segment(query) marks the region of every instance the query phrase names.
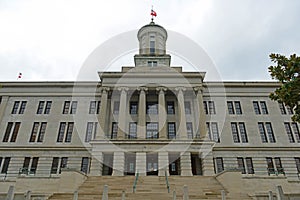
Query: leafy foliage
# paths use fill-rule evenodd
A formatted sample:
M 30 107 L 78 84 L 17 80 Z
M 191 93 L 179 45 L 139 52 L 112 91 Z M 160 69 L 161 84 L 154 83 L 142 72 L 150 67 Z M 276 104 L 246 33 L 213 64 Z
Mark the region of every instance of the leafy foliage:
M 270 57 L 271 61 L 277 64 L 268 68 L 272 79 L 275 79 L 282 83 L 280 87 L 270 94 L 269 97 L 273 100 L 284 103 L 286 105 L 294 109 L 294 114 L 292 118 L 293 122 L 294 121 L 300 122 L 300 65 L 300 58 L 295 53 L 288 58 L 282 55 L 278 54 L 271 54 Z

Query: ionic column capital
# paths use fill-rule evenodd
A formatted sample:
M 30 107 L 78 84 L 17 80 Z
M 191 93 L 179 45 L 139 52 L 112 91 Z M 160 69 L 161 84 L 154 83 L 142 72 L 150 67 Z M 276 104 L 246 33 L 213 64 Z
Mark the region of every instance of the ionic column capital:
M 123 87 L 120 87 L 116 88 L 120 91 L 125 91 L 126 92 L 130 89 L 127 87 L 121 86 Z
M 102 93 L 106 93 L 110 91 L 110 88 L 108 87 L 101 87 L 101 91 Z
M 193 88 L 196 93 L 202 94 L 203 92 L 203 87 L 202 86 L 198 86 Z
M 161 87 L 157 87 L 156 90 L 158 93 L 165 93 L 167 90 L 167 88 L 162 86 Z
M 144 86 L 140 86 L 142 87 L 138 87 L 137 90 L 140 92 L 144 91 L 142 92 L 147 92 L 148 90 L 148 88 Z
M 176 87 L 175 90 L 176 91 L 179 93 L 177 94 L 182 93 L 185 91 L 186 91 L 186 87 L 180 86 L 181 87 Z

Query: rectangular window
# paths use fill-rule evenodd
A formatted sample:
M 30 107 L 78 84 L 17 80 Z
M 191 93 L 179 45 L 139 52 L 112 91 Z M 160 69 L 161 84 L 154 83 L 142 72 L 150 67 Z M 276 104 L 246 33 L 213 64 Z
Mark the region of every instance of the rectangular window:
M 206 101 L 203 101 L 203 105 L 205 114 L 207 115 L 208 114 L 208 110 L 207 103 Z
M 174 102 L 172 101 L 168 101 L 167 104 L 167 114 L 175 114 Z
M 237 127 L 237 123 L 231 123 L 232 134 L 234 143 L 239 143 L 240 141 Z
M 193 131 L 192 122 L 187 122 L 186 125 L 187 129 L 187 133 L 188 139 L 193 139 Z
M 209 136 L 209 140 L 213 140 L 211 133 L 210 127 L 210 123 L 208 122 L 206 122 L 207 135 Z
M 157 139 L 159 137 L 158 132 L 158 123 L 156 122 L 150 122 L 146 124 L 146 139 Z
M 30 171 L 31 174 L 35 174 L 37 169 L 38 163 L 39 158 L 37 157 L 33 157 L 31 166 Z
M 284 123 L 285 129 L 289 139 L 290 144 L 291 143 L 295 143 L 295 141 L 292 131 L 290 124 L 291 123 Z
M 87 125 L 86 133 L 85 142 L 90 142 L 93 136 L 94 122 L 88 122 Z
M 254 174 L 254 169 L 253 165 L 252 158 L 248 157 L 246 158 L 246 162 L 247 170 L 248 174 Z
M 52 105 L 52 101 L 48 101 L 47 100 L 45 109 L 44 114 L 50 114 L 51 107 Z
M 234 103 L 235 107 L 235 110 L 237 115 L 241 115 L 242 114 L 242 110 L 241 105 L 239 101 L 235 101 Z
M 175 122 L 169 122 L 168 125 L 168 139 L 175 139 L 176 137 L 176 131 Z
M 275 170 L 273 162 L 273 159 L 271 157 L 267 157 L 266 159 L 267 163 L 268 174 L 270 175 L 271 174 L 275 174 Z
M 296 168 L 299 175 L 300 173 L 300 157 L 296 157 L 294 158 L 295 160 Z
M 136 139 L 137 137 L 137 123 L 135 122 L 130 122 L 129 125 L 129 132 L 128 139 Z
M 246 171 L 244 163 L 244 159 L 240 157 L 238 157 L 237 159 L 238 165 L 238 169 L 243 173 L 241 174 L 246 174 Z
M 256 114 L 258 115 L 262 113 L 261 112 L 260 110 L 258 101 L 253 101 L 253 105 L 255 113 Z
M 150 45 L 149 43 L 150 47 L 150 54 L 155 54 L 155 36 L 150 36 Z
M 132 115 L 136 115 L 138 112 L 138 102 L 130 102 L 130 114 Z
M 265 101 L 260 101 L 260 103 L 262 114 L 268 114 L 268 111 L 267 106 Z
M 119 110 L 120 102 L 119 101 L 115 101 L 114 104 L 113 110 L 113 114 L 119 114 Z
M 25 157 L 24 159 L 22 172 L 24 173 L 25 171 L 26 175 L 29 171 L 29 167 L 31 158 L 29 157 Z
M 296 122 L 292 122 L 291 124 L 293 132 L 297 142 L 300 143 L 300 135 L 298 126 Z
M 57 142 L 63 142 L 65 129 L 66 127 L 66 122 L 61 122 L 60 125 L 58 135 Z
M 35 142 L 37 137 L 38 132 L 39 124 L 38 122 L 34 122 L 30 138 L 29 142 Z
M 8 122 L 6 130 L 2 141 L 4 142 L 8 142 L 9 140 L 11 131 L 13 126 L 13 122 Z
M 282 166 L 281 159 L 279 157 L 275 157 L 274 159 L 276 168 L 277 169 L 277 173 L 280 174 L 284 174 L 284 170 Z
M 1 172 L 1 174 L 6 174 L 8 171 L 9 166 L 11 158 L 9 157 L 5 157 L 4 159 L 3 166 Z
M 191 103 L 189 101 L 185 101 L 184 103 L 185 109 L 185 114 L 190 115 L 191 113 Z
M 223 158 L 221 157 L 217 157 L 215 160 L 215 164 L 216 168 L 215 166 L 216 172 L 216 173 L 220 173 L 220 172 L 224 171 Z
M 90 159 L 88 157 L 84 157 L 82 158 L 81 167 L 81 172 L 86 173 L 86 175 L 89 171 L 89 167 Z
M 78 102 L 76 101 L 72 101 L 70 114 L 76 114 L 77 106 Z
M 216 114 L 215 106 L 214 101 L 208 101 L 209 114 Z
M 280 111 L 282 115 L 286 115 L 286 112 L 285 107 L 283 103 L 278 103 Z
M 234 110 L 233 103 L 232 101 L 227 101 L 228 113 L 231 114 L 235 114 Z
M 43 142 L 44 138 L 44 137 L 46 130 L 47 123 L 46 122 L 42 122 L 41 124 L 41 128 L 40 129 L 38 138 L 37 142 Z
M 146 109 L 147 113 L 147 114 L 151 114 L 156 115 L 158 114 L 158 106 L 157 102 L 147 102 L 147 111 Z
M 218 130 L 218 126 L 217 122 L 211 122 L 211 130 L 213 138 L 214 141 L 218 143 L 220 142 L 219 131 Z
M 37 114 L 42 114 L 43 112 L 45 101 L 40 101 L 38 105 Z
M 148 61 L 148 66 L 151 67 L 157 67 L 158 63 L 157 61 Z
M 294 113 L 293 109 L 288 106 L 286 106 L 286 109 L 289 115 L 293 115 Z
M 275 143 L 276 142 L 273 131 L 272 126 L 270 122 L 266 122 L 265 124 L 266 128 L 270 143 Z
M 268 143 L 267 135 L 266 134 L 264 124 L 261 122 L 259 122 L 258 125 L 258 127 L 260 134 L 262 142 L 263 143 Z
M 71 142 L 72 135 L 74 127 L 74 123 L 73 122 L 69 122 L 68 124 L 66 136 L 65 141 L 66 142 L 68 143 Z
M 14 104 L 11 114 L 17 114 L 18 109 L 19 107 L 20 101 L 15 101 Z
M 68 114 L 69 113 L 70 105 L 70 101 L 65 101 L 64 104 L 63 110 L 63 114 Z
M 118 128 L 118 122 L 113 122 L 112 124 L 112 128 L 111 139 L 116 139 L 117 138 Z
M 248 141 L 246 130 L 244 122 L 239 122 L 238 125 L 239 125 L 239 129 L 242 143 L 247 143 Z
M 27 102 L 26 101 L 22 101 L 21 104 L 19 112 L 19 114 L 23 114 L 25 110 Z
M 54 157 L 52 163 L 51 170 L 51 174 L 56 174 L 58 169 L 59 159 L 59 157 Z
M 66 157 L 62 157 L 61 160 L 59 173 L 61 173 L 61 169 L 66 168 L 67 168 L 67 166 L 68 158 Z
M 270 122 L 262 123 L 264 122 L 258 122 L 258 126 L 261 137 L 263 143 L 268 143 L 268 139 L 270 143 L 275 143 L 276 141 L 273 131 L 272 126 Z
M 96 110 L 96 101 L 91 101 L 90 104 L 89 110 L 89 114 L 95 114 Z
M 21 123 L 20 122 L 16 122 L 14 127 L 10 141 L 11 142 L 15 142 L 19 131 L 20 125 Z

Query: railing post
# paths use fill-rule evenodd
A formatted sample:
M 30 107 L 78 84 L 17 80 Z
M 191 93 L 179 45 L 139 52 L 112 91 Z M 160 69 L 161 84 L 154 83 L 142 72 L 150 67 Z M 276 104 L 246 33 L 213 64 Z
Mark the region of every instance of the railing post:
M 125 200 L 126 196 L 124 189 L 122 192 L 122 200 Z
M 176 191 L 174 189 L 173 194 L 173 200 L 176 200 Z
M 188 187 L 187 185 L 184 185 L 183 190 L 183 200 L 189 200 Z
M 108 200 L 108 185 L 104 185 L 103 191 L 102 200 Z
M 165 169 L 165 177 L 167 188 L 169 194 L 170 192 L 170 190 L 168 178 L 167 172 Z
M 25 199 L 27 200 L 31 200 L 31 191 L 27 191 L 25 194 Z
M 78 200 L 78 191 L 75 191 L 73 195 L 73 200 Z
M 137 172 L 135 178 L 135 180 L 133 186 L 133 193 L 135 193 L 136 189 L 136 187 L 139 175 L 139 172 Z
M 10 186 L 5 200 L 13 200 L 14 198 L 14 186 Z
M 273 199 L 273 195 L 272 191 L 269 191 L 268 196 L 268 200 L 273 200 L 274 198 Z
M 222 200 L 226 200 L 226 194 L 224 190 L 221 190 L 221 192 Z

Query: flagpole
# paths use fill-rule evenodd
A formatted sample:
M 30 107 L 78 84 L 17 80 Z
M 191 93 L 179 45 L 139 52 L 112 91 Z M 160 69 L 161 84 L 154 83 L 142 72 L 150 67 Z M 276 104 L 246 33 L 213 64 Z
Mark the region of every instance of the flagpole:
M 151 15 L 151 22 L 153 22 L 153 19 L 154 21 L 153 15 Z M 152 4 L 151 13 L 153 12 L 153 6 Z

